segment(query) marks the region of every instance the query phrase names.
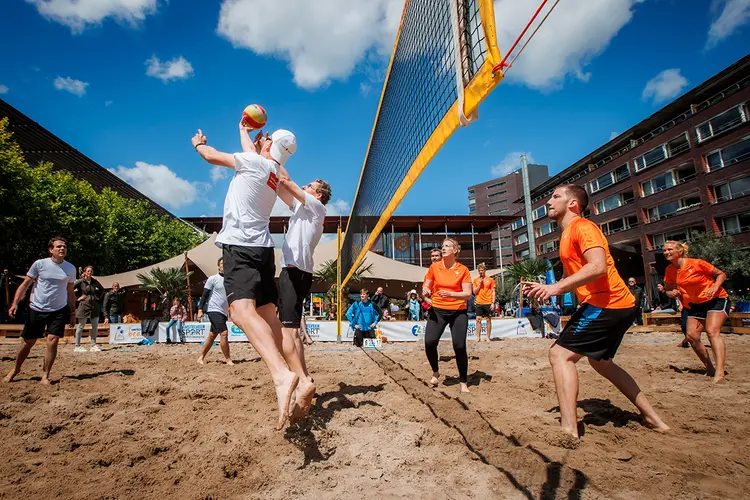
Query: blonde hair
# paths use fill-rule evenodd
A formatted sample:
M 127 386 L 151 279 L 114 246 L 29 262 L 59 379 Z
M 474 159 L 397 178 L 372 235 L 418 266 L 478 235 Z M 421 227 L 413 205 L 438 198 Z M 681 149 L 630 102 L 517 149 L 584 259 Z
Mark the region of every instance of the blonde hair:
M 669 240 L 664 243 L 664 247 L 668 244 L 672 244 L 677 252 L 683 257 L 686 257 L 688 254 L 689 247 L 687 243 L 673 240 Z
M 478 270 L 486 270 L 486 266 L 485 263 L 480 263 L 477 267 Z
M 457 241 L 455 239 L 451 238 L 445 238 L 442 243 L 448 242 L 452 245 L 455 251 L 455 255 L 457 255 L 460 253 L 461 247 Z

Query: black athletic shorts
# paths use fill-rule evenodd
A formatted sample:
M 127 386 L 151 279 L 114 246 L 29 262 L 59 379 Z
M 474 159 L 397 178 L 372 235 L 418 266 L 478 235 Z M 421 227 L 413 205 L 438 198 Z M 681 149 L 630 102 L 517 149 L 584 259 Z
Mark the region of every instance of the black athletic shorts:
M 708 313 L 723 313 L 728 316 L 731 305 L 731 301 L 727 298 L 715 298 L 708 301 L 696 304 L 697 303 L 689 303 L 688 306 L 687 316 L 690 318 L 695 318 L 701 320 L 705 320 Z
M 303 303 L 304 298 L 309 294 L 312 283 L 312 274 L 293 267 L 284 267 L 281 272 L 279 278 L 279 317 L 282 324 L 285 328 L 300 328 L 302 315 Z
M 228 331 L 227 322 L 227 316 L 222 313 L 218 312 L 208 312 L 208 315 L 210 323 L 210 331 L 217 334 Z
M 267 304 L 277 304 L 278 294 L 275 281 L 275 262 L 274 249 L 270 247 L 248 247 L 223 244 L 224 285 L 229 305 L 237 299 L 255 299 L 257 308 Z
M 46 329 L 46 335 L 54 335 L 58 337 L 63 337 L 65 328 L 70 319 L 70 310 L 67 305 L 63 308 L 53 312 L 41 312 L 31 309 L 22 333 L 22 338 L 27 340 L 44 338 Z
M 489 304 L 476 304 L 475 308 L 476 316 L 479 317 L 487 317 L 487 318 L 491 317 L 491 305 Z
M 572 316 L 555 344 L 574 352 L 596 360 L 608 360 L 614 357 L 627 330 L 632 325 L 637 313 L 637 307 L 622 309 L 611 309 L 596 307 L 589 304 L 583 304 Z

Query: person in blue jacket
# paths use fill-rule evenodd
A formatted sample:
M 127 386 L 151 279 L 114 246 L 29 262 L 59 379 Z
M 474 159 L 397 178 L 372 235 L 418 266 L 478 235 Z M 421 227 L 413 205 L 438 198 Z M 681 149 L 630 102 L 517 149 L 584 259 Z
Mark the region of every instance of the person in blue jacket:
M 347 311 L 346 316 L 350 323 L 350 327 L 354 332 L 354 345 L 358 347 L 362 347 L 364 338 L 374 338 L 374 331 L 380 319 L 381 315 L 379 308 L 372 303 L 369 299 L 369 293 L 367 289 L 361 289 L 360 294 L 361 300 L 352 304 Z

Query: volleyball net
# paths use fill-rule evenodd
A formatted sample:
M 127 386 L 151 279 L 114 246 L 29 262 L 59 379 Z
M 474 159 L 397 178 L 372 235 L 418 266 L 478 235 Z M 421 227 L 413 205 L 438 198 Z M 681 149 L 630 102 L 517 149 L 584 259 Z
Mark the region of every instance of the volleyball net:
M 477 118 L 477 107 L 503 79 L 502 64 L 496 38 L 493 0 L 406 0 L 359 182 L 340 251 L 342 286 L 347 283 L 366 255 L 406 194 L 431 160 L 456 130 Z

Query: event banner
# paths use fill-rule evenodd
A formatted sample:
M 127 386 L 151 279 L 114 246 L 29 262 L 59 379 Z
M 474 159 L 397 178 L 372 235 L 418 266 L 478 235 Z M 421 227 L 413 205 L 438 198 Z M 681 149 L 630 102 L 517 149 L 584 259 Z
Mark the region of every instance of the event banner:
M 379 335 L 386 338 L 388 342 L 408 342 L 423 341 L 425 332 L 426 322 L 384 321 L 378 325 Z M 110 324 L 110 333 L 109 340 L 111 344 L 137 344 L 147 339 L 153 342 L 165 343 L 167 339 L 166 330 L 167 322 L 160 322 L 156 335 L 143 337 L 140 324 Z M 527 319 L 498 319 L 492 319 L 491 337 L 496 339 L 539 337 L 540 333 L 534 333 Z M 337 342 L 336 321 L 313 321 L 307 320 L 307 332 L 314 341 Z M 209 334 L 210 324 L 206 322 L 185 322 L 182 326 L 182 332 L 186 342 L 195 343 L 202 343 Z M 246 337 L 240 328 L 228 321 L 228 332 L 230 342 L 247 342 Z M 354 334 L 347 323 L 342 323 L 342 341 L 347 342 L 353 341 Z M 467 340 L 476 340 L 477 325 L 475 320 L 469 320 L 467 336 Z M 170 341 L 179 342 L 180 338 L 175 324 L 170 329 Z M 451 340 L 450 331 L 447 327 L 440 340 Z M 482 324 L 482 337 L 486 337 L 486 322 Z

